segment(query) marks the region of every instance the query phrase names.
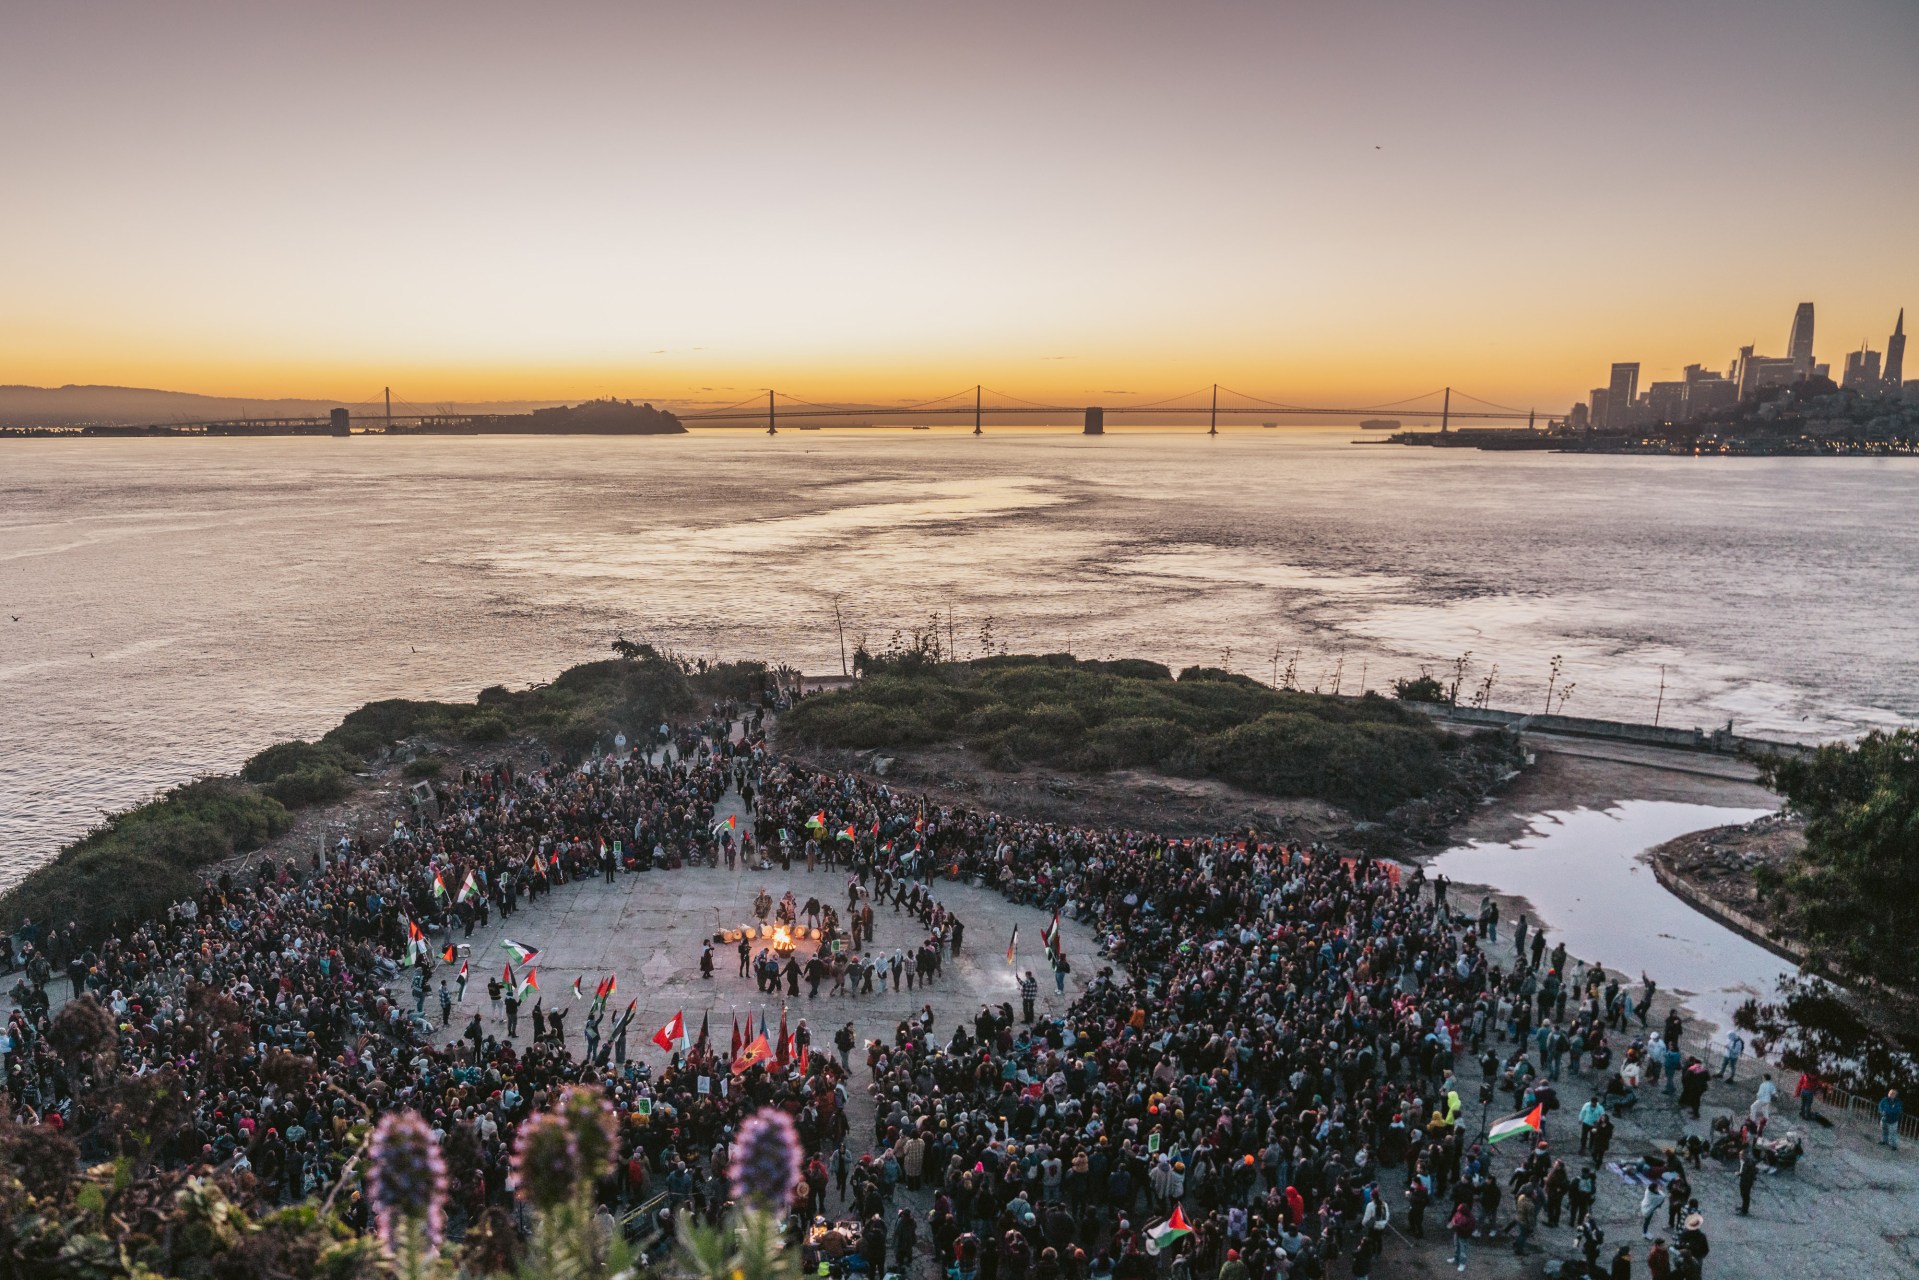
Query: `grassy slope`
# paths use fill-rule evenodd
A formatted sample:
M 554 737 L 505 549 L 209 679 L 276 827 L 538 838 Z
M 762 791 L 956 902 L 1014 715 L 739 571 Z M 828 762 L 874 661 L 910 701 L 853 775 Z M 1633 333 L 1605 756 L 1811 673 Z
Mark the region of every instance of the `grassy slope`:
M 1247 677 L 1206 668 L 1189 668 L 1175 680 L 1165 666 L 1137 661 L 1102 663 L 1050 655 L 991 658 L 968 663 L 886 662 L 853 689 L 807 700 L 785 717 L 781 731 L 800 743 L 841 748 L 903 748 L 958 741 L 999 769 L 1036 761 L 1089 772 L 1141 765 L 1174 774 L 1217 778 L 1262 794 L 1329 801 L 1365 818 L 1380 818 L 1408 801 L 1432 796 L 1456 784 L 1461 756 L 1485 749 L 1442 732 L 1418 712 L 1381 697 L 1341 698 L 1271 689 Z
M 80 921 L 93 936 L 119 922 L 153 916 L 197 890 L 200 869 L 259 847 L 289 826 L 292 809 L 341 799 L 352 790 L 354 773 L 401 741 L 420 737 L 485 742 L 531 733 L 564 757 L 579 758 L 619 730 L 642 730 L 695 710 L 702 695 L 742 694 L 764 667 L 741 663 L 693 675 L 650 650 L 634 649 L 633 655 L 571 667 L 549 684 L 522 691 L 488 688 L 471 704 L 394 700 L 368 703 L 315 743 L 287 742 L 268 748 L 249 760 L 237 777 L 199 779 L 105 822 L 0 898 L 0 928 L 15 929 L 28 919 L 44 924 Z

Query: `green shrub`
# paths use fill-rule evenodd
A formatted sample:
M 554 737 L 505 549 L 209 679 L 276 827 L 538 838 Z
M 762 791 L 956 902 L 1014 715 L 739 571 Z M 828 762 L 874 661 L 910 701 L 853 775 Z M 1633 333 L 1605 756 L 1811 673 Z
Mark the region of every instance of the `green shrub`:
M 443 771 L 447 762 L 443 756 L 429 754 L 417 757 L 406 764 L 403 770 L 405 776 L 416 779 L 430 779 L 439 777 Z
M 1342 698 L 1268 688 L 1249 677 L 1213 668 L 1189 667 L 1175 681 L 1160 664 L 1135 661 L 1077 663 L 1066 655 L 1002 656 L 966 663 L 881 664 L 851 689 L 804 700 L 782 721 L 781 732 L 799 742 L 838 747 L 899 747 L 959 739 L 990 767 L 1011 770 L 1028 761 L 1084 770 L 1145 766 L 1168 772 L 1217 777 L 1266 795 L 1325 799 L 1371 817 L 1450 783 L 1458 743 L 1412 709 L 1380 697 Z
M 511 731 L 506 717 L 492 710 L 480 714 L 467 717 L 461 726 L 461 734 L 469 742 L 482 743 L 502 741 L 508 737 Z
M 199 868 L 257 848 L 286 828 L 290 820 L 284 804 L 238 779 L 204 779 L 175 788 L 155 801 L 118 815 L 67 848 L 53 862 L 34 871 L 0 900 L 0 922 L 11 928 L 27 917 L 40 921 L 80 921 L 90 934 L 103 932 L 118 920 L 159 915 L 166 907 L 197 890 Z
M 328 766 L 313 766 L 282 774 L 262 786 L 264 792 L 290 809 L 332 802 L 343 798 L 352 791 L 352 778 L 340 769 Z
M 265 783 L 288 774 L 317 769 L 351 770 L 357 763 L 352 755 L 335 744 L 294 740 L 269 747 L 249 759 L 242 768 L 241 776 L 249 782 Z

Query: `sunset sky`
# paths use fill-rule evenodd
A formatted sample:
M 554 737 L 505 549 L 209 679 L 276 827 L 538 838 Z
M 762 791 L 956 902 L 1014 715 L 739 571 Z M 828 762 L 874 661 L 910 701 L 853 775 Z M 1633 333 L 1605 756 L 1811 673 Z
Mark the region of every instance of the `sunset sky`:
M 1449 383 L 1491 398 L 1560 412 L 1620 359 L 1641 359 L 1647 382 L 1694 360 L 1724 367 L 1744 341 L 1781 353 L 1795 302 L 1818 303 L 1820 360 L 1884 337 L 1900 304 L 1919 309 L 1919 8 L 1912 0 L 1485 0 L 1312 3 L 698 3 L 112 4 L 12 3 L 0 24 L 0 384 L 115 383 L 234 395 L 362 398 L 386 383 L 411 401 L 598 395 L 733 401 L 770 384 L 809 398 L 921 398 L 975 383 L 1072 403 L 1219 382 L 1298 403 L 1377 403 Z

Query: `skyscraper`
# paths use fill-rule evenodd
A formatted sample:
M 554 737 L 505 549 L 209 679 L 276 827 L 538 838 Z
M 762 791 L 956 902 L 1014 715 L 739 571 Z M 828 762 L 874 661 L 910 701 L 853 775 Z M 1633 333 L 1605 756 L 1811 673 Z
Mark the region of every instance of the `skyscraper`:
M 1905 346 L 1905 336 L 1903 330 L 1903 307 L 1899 312 L 1894 331 L 1888 340 L 1885 356 L 1883 379 L 1888 391 L 1899 391 L 1903 376 L 1903 357 Z
M 1629 425 L 1633 407 L 1637 396 L 1637 388 L 1640 366 L 1638 362 L 1616 362 L 1611 367 L 1611 374 L 1608 388 L 1606 426 L 1615 430 Z
M 1881 388 L 1881 354 L 1863 347 L 1858 351 L 1847 354 L 1842 385 L 1845 389 L 1873 393 Z
M 1808 301 L 1798 304 L 1790 331 L 1787 357 L 1794 362 L 1801 377 L 1810 377 L 1813 371 L 1814 325 L 1814 304 Z

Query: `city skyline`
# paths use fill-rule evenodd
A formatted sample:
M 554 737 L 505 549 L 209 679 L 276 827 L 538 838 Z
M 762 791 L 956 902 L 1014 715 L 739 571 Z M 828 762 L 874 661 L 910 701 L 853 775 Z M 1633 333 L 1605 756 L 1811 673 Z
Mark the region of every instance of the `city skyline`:
M 879 403 L 986 380 L 1032 397 L 1074 403 L 1177 393 L 1211 380 L 1315 404 L 1369 404 L 1450 384 L 1558 416 L 1593 385 L 1593 366 L 1630 351 L 1646 387 L 1745 344 L 1781 357 L 1776 315 L 1814 298 L 1822 334 L 1879 334 L 1919 277 L 1919 240 L 1899 213 L 1919 199 L 1918 88 L 1919 12 L 1885 0 L 1821 8 L 1711 0 L 1613 7 L 1602 17 L 1482 0 L 1452 14 L 1386 2 L 1344 7 L 975 7 L 964 16 L 872 6 L 576 7 L 559 16 L 488 6 L 260 11 L 244 6 L 26 10 L 0 57 L 0 102 L 21 127 L 0 141 L 19 199 L 0 209 L 0 235 L 17 256 L 0 310 L 0 384 L 141 386 L 218 395 L 361 399 L 388 384 L 415 400 L 573 400 L 605 394 L 712 403 L 775 387 Z M 1837 369 L 1856 337 L 1817 353 Z M 1736 140 L 1757 128 L 1768 142 L 1757 154 Z

